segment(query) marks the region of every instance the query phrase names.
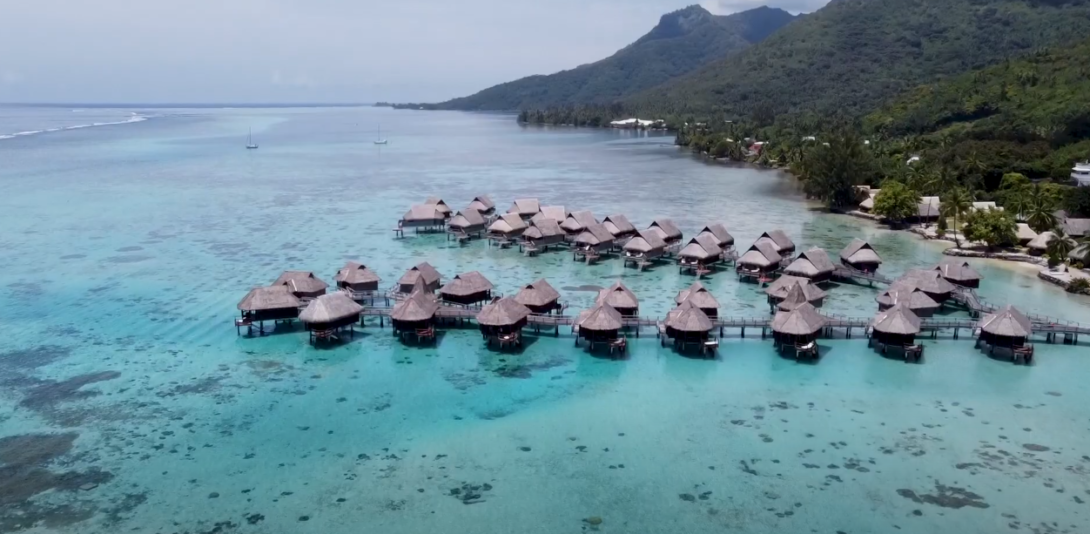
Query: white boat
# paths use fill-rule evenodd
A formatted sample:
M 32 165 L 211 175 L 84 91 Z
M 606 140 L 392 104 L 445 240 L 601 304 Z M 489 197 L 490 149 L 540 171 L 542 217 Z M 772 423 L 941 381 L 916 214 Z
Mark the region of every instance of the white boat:
M 1090 186 L 1090 161 L 1086 161 L 1088 162 L 1076 163 L 1072 170 L 1071 178 L 1076 181 L 1078 186 Z
M 259 149 L 258 145 L 253 142 L 252 137 L 252 127 L 249 132 L 248 139 L 248 143 L 245 147 L 249 150 Z
M 379 126 L 376 139 L 374 142 L 375 145 L 386 145 L 388 144 L 388 140 L 381 137 L 381 126 Z

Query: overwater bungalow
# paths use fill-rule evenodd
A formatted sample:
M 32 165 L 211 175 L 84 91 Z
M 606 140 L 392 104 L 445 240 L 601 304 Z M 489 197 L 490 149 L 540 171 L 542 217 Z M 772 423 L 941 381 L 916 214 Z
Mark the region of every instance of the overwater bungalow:
M 398 283 L 398 293 L 410 294 L 419 286 L 422 291 L 433 293 L 440 287 L 442 276 L 436 269 L 427 262 L 423 262 L 409 269 L 401 278 Z
M 690 287 L 679 292 L 675 299 L 675 303 L 679 305 L 687 302 L 701 310 L 704 314 L 713 319 L 717 318 L 720 305 L 715 297 L 706 288 L 701 282 L 695 281 Z
M 699 276 L 710 273 L 716 263 L 722 260 L 724 251 L 720 248 L 718 239 L 710 232 L 700 234 L 690 240 L 687 245 L 678 252 L 678 259 L 681 272 L 690 271 Z
M 590 211 L 577 211 L 569 214 L 559 226 L 566 232 L 569 237 L 573 239 L 587 229 L 592 226 L 599 224 L 597 220 Z M 612 242 L 612 233 L 610 235 Z
M 813 282 L 823 282 L 829 280 L 835 271 L 835 267 L 828 255 L 823 249 L 817 248 L 813 248 L 800 254 L 797 259 L 790 264 L 784 270 L 785 274 L 809 279 Z
M 628 219 L 624 214 L 614 214 L 604 218 L 602 223 L 606 228 L 614 237 L 615 241 L 619 242 L 634 236 L 637 232 L 636 228 Z
M 671 219 L 661 218 L 653 221 L 647 229 L 654 230 L 659 233 L 660 237 L 669 245 L 680 243 L 683 238 L 683 234 L 677 225 Z
M 557 206 L 547 206 L 541 207 L 540 212 L 534 215 L 531 219 L 531 224 L 545 219 L 551 220 L 559 224 L 564 222 L 567 218 L 570 212 L 563 206 L 555 205 Z
M 299 315 L 300 321 L 304 323 L 310 332 L 310 342 L 313 344 L 319 341 L 337 339 L 338 333 L 347 329 L 350 335 L 354 336 L 354 325 L 360 321 L 360 315 L 363 308 L 345 293 L 338 292 L 321 296 L 311 301 Z
M 328 284 L 315 276 L 313 272 L 307 271 L 285 271 L 272 285 L 286 285 L 292 293 L 297 297 L 301 299 L 311 299 L 325 294 Z
M 918 317 L 932 317 L 942 306 L 924 292 L 917 288 L 912 284 L 901 284 L 895 283 L 890 288 L 879 295 L 876 299 L 880 311 L 885 311 L 899 305 L 911 311 Z
M 237 307 L 241 314 L 241 318 L 235 321 L 237 333 L 240 333 L 240 328 L 245 326 L 252 334 L 252 327 L 255 322 L 259 325 L 259 332 L 264 333 L 263 321 L 289 321 L 298 318 L 302 301 L 291 292 L 289 287 L 282 285 L 274 285 L 274 286 L 254 288 L 238 303 Z
M 717 241 L 717 245 L 724 250 L 728 250 L 735 245 L 735 240 L 724 225 L 720 223 L 714 223 L 703 228 L 698 234 L 708 233 L 714 236 Z
M 796 360 L 804 354 L 816 359 L 819 355 L 819 351 L 816 341 L 817 337 L 826 324 L 826 319 L 811 305 L 805 304 L 789 312 L 781 311 L 776 314 L 771 324 L 774 342 L 778 351 L 786 347 L 794 348 Z
M 449 282 L 439 289 L 439 296 L 443 302 L 468 306 L 486 302 L 492 299 L 493 284 L 477 270 L 457 275 Z
M 613 245 L 613 236 L 605 228 L 602 224 L 595 224 L 588 227 L 577 236 L 575 238 L 573 242 L 574 246 L 574 259 L 585 258 L 588 263 L 592 262 L 599 258 L 601 254 L 609 251 Z
M 353 299 L 360 300 L 366 296 L 372 295 L 379 290 L 379 285 L 381 281 L 380 277 L 368 267 L 358 262 L 350 261 L 341 269 L 336 274 L 334 279 L 337 287 L 343 291 L 348 292 Z
M 828 294 L 816 285 L 811 283 L 809 279 L 796 277 L 788 275 L 783 275 L 769 285 L 765 290 L 770 305 L 774 311 L 778 304 L 785 300 L 793 287 L 797 285 L 801 287 L 807 302 L 816 307 L 821 307 Z
M 447 215 L 441 211 L 437 205 L 427 204 L 413 205 L 403 216 L 398 225 L 398 229 L 412 228 L 417 232 L 438 232 L 445 231 L 446 225 Z
M 406 298 L 396 304 L 390 314 L 391 323 L 394 334 L 403 340 L 411 337 L 419 341 L 434 341 L 436 337 L 435 332 L 435 317 L 440 305 L 434 294 L 419 290 L 413 292 Z
M 491 198 L 487 195 L 475 196 L 466 208 L 477 211 L 486 217 L 492 215 L 495 211 L 495 205 Z
M 890 346 L 901 349 L 905 361 L 919 361 L 923 354 L 923 347 L 915 344 L 915 337 L 921 332 L 921 319 L 906 306 L 899 304 L 887 310 L 879 312 L 871 324 L 872 334 L 869 342 L 878 343 L 884 355 Z
M 524 220 L 530 220 L 541 211 L 540 208 L 540 203 L 538 199 L 516 199 L 507 213 L 516 214 Z
M 840 255 L 841 263 L 849 268 L 870 273 L 876 272 L 882 262 L 880 257 L 870 244 L 863 240 L 857 238 L 852 240 L 846 248 L 841 251 Z
M 540 219 L 532 222 L 530 227 L 521 235 L 524 242 L 523 249 L 526 253 L 532 255 L 544 250 L 547 251 L 550 246 L 557 246 L 565 242 L 567 236 L 555 220 L 549 219 Z
M 795 253 L 796 246 L 784 231 L 777 229 L 768 232 L 762 233 L 756 242 L 759 243 L 763 242 L 772 244 L 779 255 L 789 255 Z
M 435 206 L 436 210 L 442 214 L 445 218 L 449 218 L 453 211 L 448 204 L 446 204 L 440 197 L 431 196 L 426 199 L 424 203 L 426 205 L 430 205 Z
M 1018 241 L 1021 246 L 1026 246 L 1039 236 L 1027 223 L 1017 223 L 1016 234 Z
M 639 313 L 639 302 L 637 296 L 625 286 L 624 282 L 618 281 L 611 286 L 600 291 L 596 302 L 607 304 L 619 312 L 626 317 L 637 317 Z
M 522 345 L 521 332 L 522 328 L 526 326 L 531 310 L 510 297 L 505 297 L 497 300 L 483 307 L 476 317 L 480 329 L 486 340 L 487 345 L 491 347 L 495 340 L 501 350 L 505 347 L 517 347 Z
M 524 286 L 514 297 L 516 301 L 526 307 L 534 314 L 550 314 L 554 312 L 561 312 L 563 308 L 559 301 L 561 295 L 544 279 L 542 279 Z
M 983 277 L 980 273 L 973 269 L 967 261 L 951 259 L 945 259 L 933 269 L 938 271 L 945 280 L 958 286 L 970 288 L 978 288 Z
M 714 323 L 704 312 L 687 299 L 679 306 L 669 311 L 664 322 L 664 338 L 660 340 L 664 346 L 666 337 L 672 339 L 675 348 L 682 351 L 691 347 L 699 350 L 701 354 L 706 356 L 714 354 L 718 347 L 718 340 L 712 339 L 711 334 L 714 329 Z
M 528 228 L 525 220 L 515 213 L 508 213 L 498 218 L 489 226 L 488 233 L 490 242 L 495 242 L 502 247 L 510 246 L 511 243 L 525 232 Z
M 461 239 L 468 239 L 475 237 L 480 238 L 486 230 L 486 219 L 479 211 L 467 208 L 456 213 L 449 221 L 448 226 L 451 233 Z
M 580 339 L 585 339 L 592 351 L 598 344 L 608 346 L 611 356 L 615 351 L 622 354 L 626 351 L 627 340 L 619 334 L 623 326 L 623 318 L 621 313 L 606 303 L 600 302 L 591 308 L 580 313 L 573 324 L 573 329 L 577 335 L 575 342 L 577 347 Z
M 905 285 L 911 284 L 916 288 L 924 292 L 936 302 L 941 304 L 950 298 L 956 289 L 954 285 L 944 279 L 938 271 L 931 270 L 911 269 L 901 278 L 894 282 Z
M 1033 325 L 1029 318 L 1013 307 L 1008 305 L 984 317 L 979 324 L 980 334 L 977 344 L 984 343 L 989 344 L 989 353 L 994 353 L 996 348 L 1004 349 L 1011 352 L 1012 361 L 1016 363 L 1020 360 L 1027 364 L 1031 362 L 1034 354 L 1033 346 L 1028 344 L 1028 340 L 1033 332 Z
M 809 304 L 806 293 L 801 283 L 797 282 L 788 289 L 786 297 L 777 303 L 775 311 L 792 311 L 800 307 L 805 304 Z
M 645 229 L 637 232 L 635 236 L 628 240 L 623 247 L 625 256 L 624 263 L 626 267 L 631 264 L 641 270 L 655 260 L 664 256 L 667 245 L 661 236 L 661 232 Z
M 768 277 L 778 269 L 783 259 L 777 251 L 774 245 L 770 242 L 758 240 L 736 261 L 736 270 L 742 279 L 751 278 L 760 280 Z

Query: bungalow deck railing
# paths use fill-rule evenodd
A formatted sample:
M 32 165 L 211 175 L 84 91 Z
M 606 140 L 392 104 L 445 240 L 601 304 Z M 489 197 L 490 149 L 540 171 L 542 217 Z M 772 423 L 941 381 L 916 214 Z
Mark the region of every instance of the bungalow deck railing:
M 886 284 L 891 284 L 893 280 L 877 273 L 872 273 L 855 269 L 842 265 L 835 267 L 833 277 L 840 279 L 857 279 Z

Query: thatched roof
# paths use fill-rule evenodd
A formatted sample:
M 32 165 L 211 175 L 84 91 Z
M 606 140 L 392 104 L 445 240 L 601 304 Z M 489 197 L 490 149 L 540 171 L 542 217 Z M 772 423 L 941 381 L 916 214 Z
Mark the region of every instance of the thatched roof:
M 524 286 L 514 298 L 518 303 L 528 306 L 541 307 L 555 302 L 560 298 L 560 294 L 544 279 L 542 279 Z
M 670 219 L 663 218 L 653 220 L 649 228 L 659 228 L 665 235 L 664 240 L 668 241 L 679 240 L 684 236 L 678 226 Z
M 533 221 L 529 229 L 524 232 L 523 236 L 529 239 L 541 239 L 547 237 L 564 236 L 564 231 L 559 227 L 558 222 L 552 219 L 544 218 Z
M 285 271 L 272 285 L 285 285 L 294 293 L 315 293 L 325 290 L 329 285 L 318 278 L 311 271 Z
M 668 328 L 681 332 L 692 333 L 706 333 L 714 330 L 714 324 L 702 310 L 694 305 L 690 302 L 686 301 L 676 308 L 668 312 L 665 324 Z
M 724 224 L 716 223 L 704 227 L 701 231 L 701 233 L 707 232 L 712 234 L 717 240 L 720 247 L 723 248 L 733 245 L 735 241 L 734 237 L 729 233 Z
M 850 264 L 867 263 L 881 264 L 882 260 L 870 244 L 863 240 L 855 238 L 849 244 L 846 248 L 841 251 L 840 256 L 842 260 Z
M 1030 242 L 1039 236 L 1027 223 L 1018 223 L 1016 233 L 1017 239 L 1021 242 Z
M 441 278 L 440 273 L 432 266 L 428 262 L 423 262 L 409 269 L 406 273 L 399 281 L 399 285 L 413 285 L 420 281 L 425 285 L 431 285 L 439 282 Z
M 488 280 L 477 270 L 457 275 L 449 282 L 439 289 L 440 294 L 445 295 L 464 297 L 484 292 L 489 291 L 495 286 Z
M 429 205 L 435 206 L 437 210 L 445 215 L 451 213 L 452 209 L 439 197 L 431 196 L 425 200 L 424 204 Z
M 777 229 L 761 234 L 760 238 L 768 238 L 775 244 L 777 252 L 788 250 L 794 250 L 796 246 L 783 230 Z
M 517 213 L 507 213 L 495 220 L 489 227 L 489 231 L 507 234 L 516 232 L 527 229 L 527 225 Z
M 629 221 L 625 215 L 621 214 L 613 214 L 603 219 L 602 223 L 614 236 L 630 234 L 636 231 L 634 225 Z
M 722 251 L 718 244 L 718 240 L 712 233 L 703 233 L 691 239 L 687 245 L 681 249 L 678 255 L 685 258 L 693 258 L 703 260 L 720 256 Z
M 329 323 L 360 315 L 363 308 L 343 292 L 337 292 L 320 296 L 310 302 L 306 308 L 300 313 L 299 318 L 303 323 Z
M 397 303 L 391 312 L 390 316 L 394 321 L 415 322 L 431 320 L 441 306 L 435 296 L 429 293 L 420 291 L 414 291 L 405 299 Z
M 911 282 L 918 288 L 927 293 L 936 294 L 951 293 L 955 291 L 956 287 L 950 282 L 944 279 L 938 271 L 932 270 L 911 269 L 897 282 Z
M 569 214 L 560 226 L 567 232 L 578 232 L 597 224 L 597 220 L 590 211 L 577 211 Z
M 883 312 L 878 313 L 872 322 L 873 329 L 877 332 L 886 334 L 905 335 L 913 335 L 918 334 L 921 330 L 921 319 L 907 307 L 899 304 Z
M 933 269 L 940 273 L 943 278 L 956 283 L 960 282 L 962 283 L 982 280 L 983 276 L 969 265 L 968 261 L 949 259 L 945 259 Z
M 536 222 L 540 220 L 547 219 L 553 220 L 559 224 L 565 221 L 569 215 L 569 211 L 563 206 L 545 206 L 540 208 L 540 212 L 536 214 L 531 218 L 532 222 Z
M 980 324 L 981 330 L 991 335 L 1018 338 L 1027 338 L 1032 335 L 1033 327 L 1032 322 L 1020 311 L 1008 305 L 995 312 L 984 317 Z
M 823 299 L 827 297 L 827 293 L 816 285 L 811 283 L 809 279 L 785 275 L 780 277 L 766 288 L 765 293 L 769 296 L 777 300 L 782 300 L 786 298 L 788 293 L 791 289 L 796 284 L 801 286 L 808 302 L 815 302 Z
M 295 296 L 287 286 L 281 285 L 276 285 L 268 287 L 260 287 L 250 290 L 244 298 L 238 303 L 237 308 L 242 311 L 260 311 L 297 308 L 301 305 L 300 299 Z
M 616 309 L 609 305 L 604 303 L 599 303 L 589 309 L 582 311 L 577 317 L 574 323 L 580 330 L 597 331 L 613 331 L 620 330 L 623 325 L 622 315 Z
M 784 272 L 792 275 L 813 277 L 815 276 L 832 274 L 835 270 L 835 267 L 824 250 L 818 248 L 814 248 L 800 254 L 798 258 L 787 267 Z
M 802 283 L 796 282 L 788 291 L 785 297 L 777 306 L 777 310 L 788 311 L 792 311 L 810 302 L 807 296 Z
M 717 300 L 705 287 L 700 281 L 695 281 L 690 287 L 679 292 L 675 299 L 676 304 L 688 302 L 699 308 L 706 310 L 711 309 L 719 309 L 720 305 Z
M 340 283 L 345 283 L 351 285 L 376 282 L 381 280 L 379 276 L 363 264 L 356 262 L 350 261 L 341 269 L 337 273 L 335 277 L 335 282 Z
M 1046 231 L 1041 233 L 1026 245 L 1028 248 L 1040 251 L 1046 251 L 1048 244 L 1052 239 L 1058 237 L 1053 231 Z M 1076 242 L 1069 237 L 1065 238 L 1074 245 Z
M 939 309 L 941 306 L 925 293 L 911 285 L 898 285 L 896 284 L 876 297 L 877 302 L 884 307 L 890 307 L 898 305 L 902 305 L 913 311 L 924 311 L 933 312 Z
M 758 240 L 736 262 L 740 265 L 753 265 L 761 267 L 767 267 L 779 264 L 783 260 L 772 243 Z
M 413 205 L 403 216 L 403 221 L 408 222 L 419 222 L 440 221 L 445 219 L 445 213 L 441 211 L 438 206 L 429 204 Z
M 608 288 L 602 289 L 599 293 L 597 300 L 598 303 L 604 303 L 616 308 L 629 309 L 638 308 L 639 302 L 635 294 L 626 287 L 621 281 L 618 281 Z
M 526 319 L 532 313 L 527 307 L 510 297 L 506 297 L 495 301 L 483 307 L 476 317 L 478 324 L 483 326 L 502 327 L 508 327 L 513 326 Z
M 477 210 L 468 208 L 457 212 L 447 225 L 453 228 L 467 228 L 475 226 L 479 226 L 483 227 L 486 222 L 484 216 Z
M 918 207 L 918 217 L 938 217 L 941 212 L 941 201 L 939 197 L 934 196 L 932 197 L 921 197 Z
M 1086 218 L 1065 218 L 1062 223 L 1063 228 L 1066 234 L 1070 237 L 1082 237 L 1090 235 L 1090 219 Z
M 511 207 L 508 211 L 508 213 L 514 213 L 524 217 L 530 217 L 540 212 L 540 203 L 538 199 L 516 199 Z
M 648 229 L 638 231 L 636 236 L 629 240 L 624 246 L 625 251 L 637 253 L 646 253 L 664 250 L 667 245 L 663 239 L 660 232 L 653 231 Z
M 473 209 L 480 212 L 487 212 L 495 208 L 495 204 L 488 195 L 475 196 L 468 206 L 468 209 Z
M 593 246 L 597 246 L 612 243 L 613 239 L 613 235 L 601 224 L 593 224 L 581 232 L 575 239 L 576 245 Z
M 775 333 L 799 336 L 809 336 L 817 333 L 826 325 L 826 320 L 811 304 L 804 304 L 793 310 L 777 312 L 771 324 L 771 328 Z

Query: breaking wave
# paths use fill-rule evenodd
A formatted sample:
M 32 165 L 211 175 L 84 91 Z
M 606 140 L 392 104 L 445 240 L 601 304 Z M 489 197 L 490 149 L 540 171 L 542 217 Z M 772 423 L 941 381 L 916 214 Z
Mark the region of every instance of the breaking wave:
M 0 140 L 4 140 L 50 133 L 98 127 L 107 126 L 112 126 L 137 123 L 149 120 L 150 117 L 134 113 L 128 119 L 124 120 L 108 122 L 101 122 L 46 129 L 25 131 L 8 134 L 0 134 Z

